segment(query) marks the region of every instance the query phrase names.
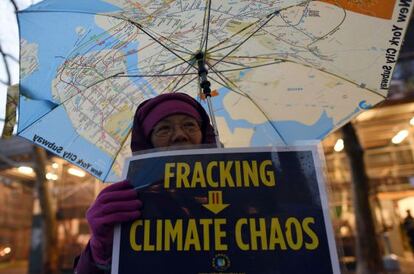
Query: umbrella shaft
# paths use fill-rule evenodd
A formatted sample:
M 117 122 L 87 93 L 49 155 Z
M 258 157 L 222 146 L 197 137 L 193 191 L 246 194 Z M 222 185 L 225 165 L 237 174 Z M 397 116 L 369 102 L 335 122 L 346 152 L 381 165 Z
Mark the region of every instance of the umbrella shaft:
M 213 110 L 213 106 L 211 100 L 211 96 L 206 96 L 206 98 L 208 106 L 210 117 L 214 131 L 216 143 L 218 148 L 220 148 L 222 147 L 221 144 L 219 137 L 216 120 L 215 119 L 214 111 Z
M 219 138 L 218 132 L 217 125 L 214 114 L 213 107 L 211 100 L 211 91 L 210 87 L 211 83 L 209 82 L 207 77 L 208 71 L 205 62 L 205 57 L 203 52 L 199 52 L 195 57 L 197 61 L 198 67 L 198 72 L 200 79 L 200 86 L 207 100 L 210 118 L 214 129 L 215 138 L 216 142 L 218 148 L 221 148 L 221 144 Z
M 200 86 L 202 89 L 202 90 L 206 97 L 210 96 L 211 91 L 210 86 L 211 85 L 207 78 L 208 71 L 206 65 L 205 60 L 205 56 L 203 52 L 199 52 L 195 57 L 196 61 L 197 59 L 198 70 L 198 74 L 200 78 Z

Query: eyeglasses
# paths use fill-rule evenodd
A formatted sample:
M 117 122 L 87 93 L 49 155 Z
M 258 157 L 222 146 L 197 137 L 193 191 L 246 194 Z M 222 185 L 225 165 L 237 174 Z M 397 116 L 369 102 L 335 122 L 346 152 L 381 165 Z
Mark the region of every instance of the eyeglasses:
M 200 127 L 197 121 L 195 120 L 186 120 L 179 123 L 163 122 L 156 126 L 153 130 L 152 134 L 157 137 L 164 138 L 169 137 L 173 134 L 175 130 L 175 126 L 179 126 L 179 128 L 187 134 L 189 135 L 193 135 L 199 132 L 200 131 Z

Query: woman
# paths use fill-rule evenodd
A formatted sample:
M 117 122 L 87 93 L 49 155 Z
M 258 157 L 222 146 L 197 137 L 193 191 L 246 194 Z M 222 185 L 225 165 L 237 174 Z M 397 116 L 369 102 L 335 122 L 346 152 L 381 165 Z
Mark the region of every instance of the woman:
M 131 151 L 135 152 L 147 149 L 167 147 L 182 148 L 202 144 L 215 144 L 214 131 L 207 114 L 201 105 L 191 97 L 182 93 L 170 93 L 161 95 L 141 103 L 136 111 L 132 128 Z M 137 193 L 126 180 L 109 186 L 102 191 L 89 209 L 86 215 L 92 235 L 87 246 L 75 262 L 75 274 L 92 274 L 109 273 L 112 253 L 113 233 L 115 224 L 134 220 L 140 217 L 141 213 L 142 202 L 138 199 Z

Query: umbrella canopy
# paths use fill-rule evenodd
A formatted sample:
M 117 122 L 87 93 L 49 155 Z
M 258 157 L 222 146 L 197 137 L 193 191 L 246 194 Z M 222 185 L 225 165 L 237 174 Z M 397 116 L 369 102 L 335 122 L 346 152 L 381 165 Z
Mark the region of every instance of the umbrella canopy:
M 47 0 L 18 13 L 21 41 L 21 62 L 18 134 L 83 168 L 100 179 L 112 181 L 119 178 L 124 158 L 130 155 L 129 138 L 133 114 L 137 105 L 145 99 L 167 92 L 185 92 L 204 102 L 200 86 L 206 79 L 211 83 L 213 111 L 217 120 L 221 141 L 226 146 L 256 146 L 290 144 L 303 140 L 320 139 L 347 122 L 360 112 L 373 106 L 385 98 L 412 8 L 412 1 L 371 1 L 324 0 L 316 1 L 290 0 L 268 1 L 228 0 L 224 1 L 202 0 L 177 1 L 117 0 Z M 205 71 L 207 77 L 200 80 L 199 71 Z

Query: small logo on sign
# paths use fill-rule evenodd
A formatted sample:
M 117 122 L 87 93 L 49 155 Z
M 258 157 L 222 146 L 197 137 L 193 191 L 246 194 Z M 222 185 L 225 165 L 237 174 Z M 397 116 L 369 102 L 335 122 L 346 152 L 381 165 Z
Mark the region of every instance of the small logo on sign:
M 214 268 L 218 271 L 223 271 L 229 268 L 230 266 L 230 261 L 229 257 L 224 254 L 217 254 L 213 259 L 212 264 Z

